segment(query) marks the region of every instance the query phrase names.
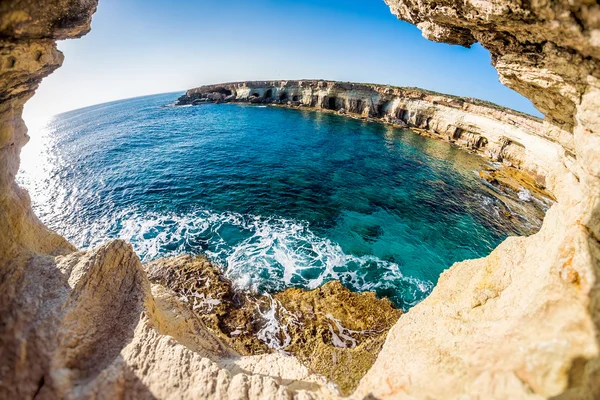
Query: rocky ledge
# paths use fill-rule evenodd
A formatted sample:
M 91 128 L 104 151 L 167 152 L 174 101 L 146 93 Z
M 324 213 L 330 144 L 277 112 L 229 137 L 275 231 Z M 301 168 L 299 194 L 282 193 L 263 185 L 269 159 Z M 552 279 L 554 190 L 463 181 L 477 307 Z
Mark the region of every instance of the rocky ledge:
M 401 310 L 395 309 L 388 299 L 377 299 L 374 293 L 353 293 L 337 281 L 331 281 L 312 291 L 290 289 L 270 295 L 262 295 L 234 290 L 232 282 L 223 276 L 222 271 L 213 265 L 204 257 L 179 256 L 150 263 L 145 266 L 150 281 L 176 296 L 204 325 L 216 337 L 241 356 L 261 355 L 281 351 L 294 356 L 311 371 L 324 377 L 336 385 L 341 394 L 348 395 L 354 391 L 359 381 L 373 364 L 389 330 L 402 314 Z

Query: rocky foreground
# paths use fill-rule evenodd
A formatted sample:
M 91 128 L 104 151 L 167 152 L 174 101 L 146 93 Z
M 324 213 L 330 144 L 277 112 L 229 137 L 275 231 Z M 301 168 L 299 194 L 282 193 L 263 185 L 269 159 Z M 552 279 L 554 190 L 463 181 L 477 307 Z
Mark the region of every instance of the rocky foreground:
M 378 300 L 373 293 L 353 293 L 337 281 L 332 281 L 315 290 L 309 291 L 290 289 L 271 295 L 259 295 L 236 291 L 229 280 L 204 257 L 181 256 L 149 263 L 145 269 L 156 290 L 171 292 L 220 340 L 239 355 L 246 356 L 267 354 L 280 351 L 293 355 L 310 370 L 334 383 L 341 394 L 350 395 L 375 360 L 389 330 L 402 314 L 400 310 L 394 309 L 388 299 Z
M 534 127 L 519 117 L 513 123 L 463 106 L 443 108 L 433 100 L 424 105 L 445 118 L 413 122 L 435 132 L 447 120 L 455 129 L 484 136 L 490 149 L 504 137 L 510 139 L 508 158 L 519 153 L 520 169 L 543 174 L 543 185 L 557 198 L 537 235 L 508 238 L 486 258 L 457 263 L 444 273 L 430 296 L 401 317 L 388 332 L 383 347 L 351 396 L 355 398 L 447 399 L 600 399 L 600 4 L 592 0 L 522 1 L 386 0 L 394 15 L 419 27 L 428 39 L 466 46 L 479 42 L 489 50 L 501 81 L 529 98 L 547 117 Z M 242 351 L 261 351 L 262 344 L 243 332 L 262 332 L 262 325 L 248 326 L 247 313 L 234 302 L 223 314 L 197 313 L 202 307 L 222 305 L 188 296 L 186 283 L 169 267 L 171 260 L 145 270 L 129 244 L 116 240 L 91 251 L 79 252 L 63 238 L 47 229 L 33 214 L 27 193 L 15 183 L 21 149 L 29 138 L 20 114 L 42 79 L 61 65 L 63 56 L 56 48 L 56 40 L 79 37 L 88 32 L 96 0 L 7 0 L 0 3 L 0 289 L 0 398 L 338 398 L 329 378 L 350 392 L 355 384 L 346 384 L 345 377 L 369 367 L 368 351 L 379 348 L 377 335 L 357 343 L 364 330 L 381 329 L 394 314 L 384 303 L 377 312 L 331 284 L 311 294 L 291 292 L 255 302 L 263 315 L 269 312 L 268 304 L 286 304 L 296 315 L 323 312 L 324 317 L 304 321 L 316 335 L 290 334 L 289 344 L 298 350 L 298 358 L 277 353 L 244 356 Z M 327 294 L 352 307 L 337 307 L 316 301 Z M 485 131 L 465 129 L 476 121 L 485 122 Z M 352 357 L 351 369 L 332 368 L 339 359 L 346 365 Z M 272 336 L 280 344 L 288 340 L 281 332 Z M 195 271 L 194 260 L 184 260 L 190 273 Z M 362 107 L 351 108 L 344 103 L 345 112 L 365 111 Z M 353 314 L 348 322 L 334 323 L 345 314 Z M 312 348 L 333 359 L 314 357 Z M 372 315 L 375 329 L 365 325 Z M 212 273 L 201 267 L 202 277 Z M 324 106 L 339 107 L 336 100 Z

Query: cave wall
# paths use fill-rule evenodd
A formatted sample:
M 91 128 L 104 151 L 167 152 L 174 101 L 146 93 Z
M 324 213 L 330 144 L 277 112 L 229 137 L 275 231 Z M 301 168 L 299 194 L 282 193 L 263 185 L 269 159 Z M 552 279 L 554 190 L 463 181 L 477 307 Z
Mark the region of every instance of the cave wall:
M 51 73 L 62 64 L 63 54 L 56 49 L 56 40 L 79 37 L 88 32 L 90 27 L 91 17 L 96 7 L 96 1 L 55 0 L 41 3 L 33 1 L 3 1 L 0 5 L 0 203 L 0 228 L 3 233 L 0 237 L 0 263 L 7 263 L 28 251 L 34 252 L 57 253 L 73 250 L 71 246 L 62 238 L 46 229 L 31 212 L 30 201 L 27 193 L 16 185 L 15 178 L 19 168 L 20 150 L 28 141 L 27 129 L 21 117 L 24 103 L 32 96 L 43 78 Z
M 157 398 L 193 399 L 331 398 L 335 396 L 323 378 L 314 375 L 294 358 L 280 354 L 243 357 L 223 343 L 205 326 L 173 292 L 162 286 L 150 283 L 141 263 L 130 244 L 116 240 L 89 251 L 78 251 L 66 240 L 43 225 L 32 212 L 29 194 L 15 183 L 21 149 L 29 139 L 22 117 L 23 105 L 34 93 L 42 79 L 62 64 L 63 56 L 56 48 L 56 40 L 78 37 L 88 32 L 98 0 L 7 0 L 0 3 L 0 399 L 41 398 L 45 399 L 114 398 L 152 399 Z
M 546 123 L 570 133 L 559 137 L 564 149 L 560 162 L 555 165 L 553 190 L 558 200 L 549 212 L 539 233 L 527 238 L 509 238 L 486 258 L 457 263 L 444 273 L 430 296 L 414 308 L 392 329 L 375 365 L 363 379 L 357 393 L 371 393 L 380 398 L 411 396 L 418 398 L 518 398 L 600 399 L 599 345 L 600 313 L 599 287 L 600 225 L 600 115 L 600 5 L 594 1 L 455 1 L 385 0 L 395 15 L 419 27 L 425 37 L 437 41 L 466 46 L 479 42 L 489 50 L 501 81 L 532 100 L 536 107 L 547 115 Z
M 486 258 L 458 263 L 445 272 L 431 295 L 401 318 L 391 331 L 375 364 L 362 380 L 354 397 L 401 398 L 517 398 L 600 399 L 599 337 L 600 179 L 600 10 L 597 1 L 530 1 L 386 0 L 394 15 L 418 26 L 428 39 L 468 46 L 478 41 L 489 50 L 502 82 L 529 98 L 547 116 L 546 125 L 565 150 L 552 167 L 553 191 L 559 201 L 551 208 L 539 233 L 527 238 L 509 238 Z M 54 41 L 86 34 L 96 5 L 96 0 L 8 0 L 0 3 L 0 299 L 0 394 L 5 398 L 40 397 L 55 398 L 91 397 L 268 398 L 332 397 L 336 396 L 290 358 L 242 358 L 235 367 L 220 360 L 232 355 L 210 336 L 169 294 L 151 285 L 130 245 L 117 241 L 88 252 L 77 252 L 68 242 L 43 226 L 32 213 L 27 193 L 16 185 L 20 149 L 29 140 L 21 116 L 23 105 L 33 94 L 42 78 L 60 66 L 62 59 Z M 310 105 L 319 101 L 311 96 Z

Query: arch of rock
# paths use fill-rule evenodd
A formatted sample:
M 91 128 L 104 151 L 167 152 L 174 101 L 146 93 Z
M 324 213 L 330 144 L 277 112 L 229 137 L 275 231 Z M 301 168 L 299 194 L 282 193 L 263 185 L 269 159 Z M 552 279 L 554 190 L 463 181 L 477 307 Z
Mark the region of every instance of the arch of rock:
M 548 213 L 540 232 L 528 238 L 509 238 L 486 258 L 458 263 L 444 273 L 432 295 L 401 318 L 391 330 L 382 351 L 353 396 L 358 398 L 371 394 L 378 398 L 600 398 L 599 332 L 600 326 L 600 201 L 600 5 L 594 0 L 520 1 L 386 0 L 394 15 L 419 27 L 428 39 L 466 46 L 479 42 L 489 50 L 502 82 L 529 98 L 546 116 L 545 125 L 562 147 L 547 183 L 558 200 Z M 27 193 L 15 184 L 20 150 L 29 138 L 21 116 L 23 104 L 32 96 L 40 81 L 62 64 L 62 54 L 56 50 L 55 40 L 78 37 L 87 33 L 97 0 L 4 0 L 0 4 L 0 393 L 6 398 L 40 397 L 174 397 L 195 398 L 336 397 L 334 392 L 287 357 L 246 357 L 233 366 L 218 362 L 227 354 L 219 342 L 165 305 L 166 297 L 152 290 L 136 255 L 128 244 L 116 241 L 89 252 L 78 252 L 67 241 L 44 227 L 32 213 Z

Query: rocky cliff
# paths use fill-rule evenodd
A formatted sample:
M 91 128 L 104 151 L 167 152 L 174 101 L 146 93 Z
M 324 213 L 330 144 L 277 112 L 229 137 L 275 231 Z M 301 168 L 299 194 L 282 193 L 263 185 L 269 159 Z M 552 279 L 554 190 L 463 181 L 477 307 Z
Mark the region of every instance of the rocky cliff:
M 540 232 L 530 237 L 508 239 L 486 258 L 458 263 L 445 272 L 429 297 L 400 318 L 392 328 L 375 363 L 361 381 L 353 397 L 413 398 L 600 399 L 600 304 L 598 279 L 600 272 L 600 4 L 587 0 L 529 1 L 387 0 L 393 13 L 420 28 L 429 39 L 468 46 L 478 41 L 488 48 L 503 83 L 527 96 L 547 117 L 543 123 L 516 118 L 515 141 L 524 146 L 527 163 L 544 169 L 546 185 L 558 200 L 548 213 Z M 295 358 L 279 354 L 243 356 L 211 329 L 177 293 L 176 281 L 150 267 L 146 272 L 129 245 L 116 240 L 89 252 L 77 252 L 69 243 L 43 226 L 32 213 L 27 194 L 15 184 L 20 149 L 28 140 L 21 114 L 24 102 L 32 96 L 41 79 L 62 64 L 62 56 L 56 49 L 55 40 L 77 37 L 87 32 L 97 0 L 8 0 L 0 3 L 0 280 L 0 397 L 11 398 L 328 398 L 337 396 L 325 379 L 313 374 Z M 455 133 L 461 118 L 479 104 L 443 109 Z M 307 303 L 300 292 L 280 299 L 302 311 Z M 411 108 L 415 116 L 426 106 L 440 112 L 434 102 L 420 98 L 428 104 Z M 435 130 L 446 125 L 433 117 L 423 128 Z M 344 107 L 348 113 L 366 110 L 345 100 Z M 493 143 L 494 138 L 486 131 L 474 131 Z M 337 107 L 339 96 L 323 105 Z M 490 120 L 509 126 L 501 116 Z
M 15 183 L 21 149 L 28 141 L 27 130 L 21 117 L 24 103 L 33 95 L 41 80 L 62 64 L 63 56 L 56 48 L 56 40 L 79 37 L 88 31 L 97 0 L 51 0 L 43 2 L 27 0 L 0 2 L 0 336 L 0 398 L 289 398 L 332 397 L 326 380 L 313 374 L 294 358 L 276 353 L 245 358 L 216 336 L 173 291 L 158 284 L 152 284 L 130 245 L 116 240 L 89 252 L 78 252 L 70 243 L 41 224 L 32 212 L 28 194 Z
M 417 128 L 417 132 L 434 138 L 451 142 L 456 145 L 519 169 L 528 174 L 540 188 L 545 188 L 547 176 L 564 152 L 564 146 L 571 146 L 569 133 L 545 123 L 540 119 L 483 101 L 446 95 L 415 88 L 405 88 L 343 82 L 311 80 L 297 81 L 259 81 L 228 83 L 203 86 L 189 90 L 176 101 L 178 105 L 197 105 L 205 103 L 242 102 L 265 104 L 333 111 L 343 115 L 384 122 L 403 127 Z

